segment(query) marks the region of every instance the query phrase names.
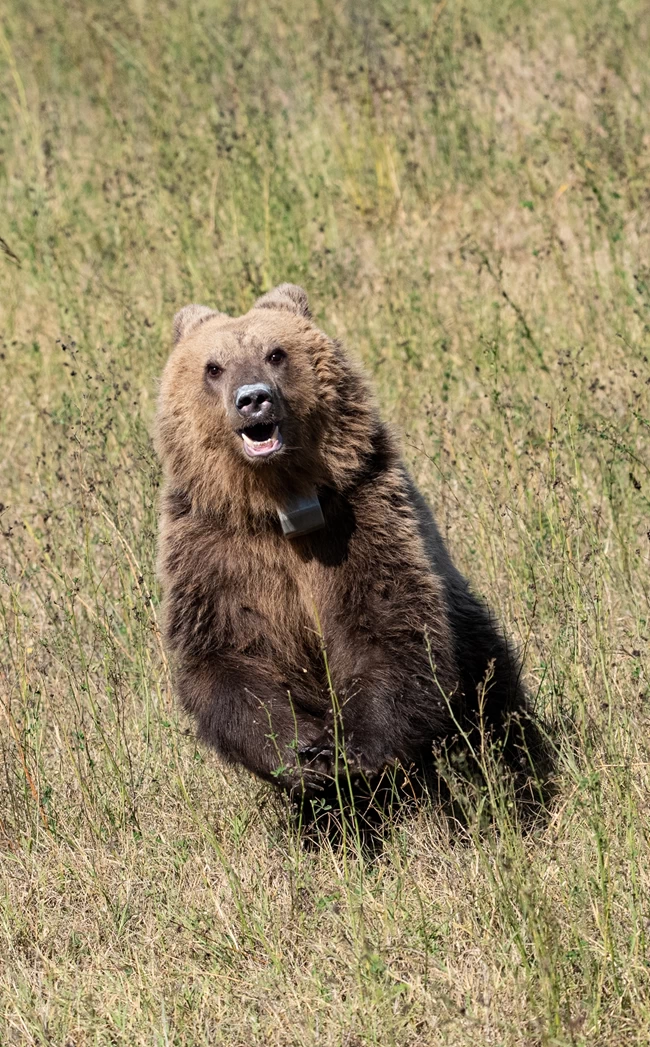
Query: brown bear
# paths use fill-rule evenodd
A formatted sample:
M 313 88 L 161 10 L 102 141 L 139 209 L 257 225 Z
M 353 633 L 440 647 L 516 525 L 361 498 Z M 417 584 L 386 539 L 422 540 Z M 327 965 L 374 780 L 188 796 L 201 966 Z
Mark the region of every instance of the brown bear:
M 313 324 L 304 290 L 285 283 L 259 299 L 248 313 L 236 319 L 203 306 L 188 305 L 174 317 L 175 346 L 164 371 L 158 404 L 156 441 L 164 472 L 158 567 L 163 589 L 166 644 L 172 656 L 177 694 L 203 737 L 224 757 L 293 793 L 312 796 L 334 779 L 341 751 L 352 767 L 370 779 L 393 765 L 425 773 L 434 765 L 434 754 L 460 734 L 470 746 L 479 729 L 490 734 L 514 769 L 527 768 L 539 737 L 530 717 L 517 660 L 489 613 L 453 565 L 430 512 L 403 465 L 393 436 L 381 419 L 364 377 L 341 347 Z

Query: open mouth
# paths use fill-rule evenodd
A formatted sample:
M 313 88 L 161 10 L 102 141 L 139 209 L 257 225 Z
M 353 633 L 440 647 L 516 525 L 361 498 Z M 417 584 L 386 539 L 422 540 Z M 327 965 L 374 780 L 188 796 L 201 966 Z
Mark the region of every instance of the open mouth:
M 274 422 L 253 425 L 241 430 L 240 432 L 247 455 L 251 457 L 266 457 L 276 452 L 282 447 L 283 441 L 278 425 Z

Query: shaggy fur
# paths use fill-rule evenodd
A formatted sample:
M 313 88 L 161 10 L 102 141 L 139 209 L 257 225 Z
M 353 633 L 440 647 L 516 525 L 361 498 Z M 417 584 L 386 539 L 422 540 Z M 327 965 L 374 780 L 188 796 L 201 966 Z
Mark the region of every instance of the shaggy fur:
M 312 323 L 304 290 L 285 283 L 260 299 L 246 315 L 236 319 L 200 306 L 187 306 L 174 319 L 175 346 L 164 372 L 157 414 L 157 446 L 165 472 L 160 531 L 159 567 L 164 593 L 166 643 L 173 657 L 177 693 L 204 738 L 224 757 L 289 790 L 315 794 L 336 770 L 333 737 L 339 727 L 350 764 L 370 778 L 396 763 L 425 772 L 434 765 L 434 752 L 459 732 L 475 733 L 480 720 L 502 746 L 513 767 L 519 765 L 529 740 L 511 721 L 528 719 L 519 666 L 501 633 L 451 561 L 429 511 L 402 464 L 392 435 L 381 420 L 365 380 L 340 346 Z M 285 443 L 268 459 L 251 459 L 244 453 L 234 401 L 238 388 L 257 382 L 268 384 Z M 291 540 L 283 536 L 276 511 L 292 496 L 306 493 L 316 486 L 326 523 L 322 530 Z

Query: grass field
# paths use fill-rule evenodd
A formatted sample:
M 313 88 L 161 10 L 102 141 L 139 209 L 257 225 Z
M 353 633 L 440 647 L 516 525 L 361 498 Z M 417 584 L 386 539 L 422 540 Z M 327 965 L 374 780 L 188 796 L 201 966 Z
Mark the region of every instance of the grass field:
M 650 643 L 650 17 L 644 0 L 439 0 L 266 0 L 114 0 L 4 0 L 0 25 L 0 1044 L 63 1047 L 225 1044 L 242 1047 L 646 1045 L 650 1040 Z M 384 855 L 372 861 L 350 848 L 304 850 L 267 789 L 200 748 L 175 706 L 158 626 L 155 541 L 159 472 L 150 442 L 157 383 L 169 346 L 173 312 L 191 300 L 243 312 L 262 291 L 285 279 L 307 287 L 317 321 L 360 355 L 373 375 L 385 413 L 402 431 L 404 452 L 461 566 L 501 616 L 523 653 L 529 690 L 558 726 L 558 797 L 548 823 L 524 837 L 504 813 L 497 831 L 453 833 L 436 810 L 426 810 L 390 831 Z

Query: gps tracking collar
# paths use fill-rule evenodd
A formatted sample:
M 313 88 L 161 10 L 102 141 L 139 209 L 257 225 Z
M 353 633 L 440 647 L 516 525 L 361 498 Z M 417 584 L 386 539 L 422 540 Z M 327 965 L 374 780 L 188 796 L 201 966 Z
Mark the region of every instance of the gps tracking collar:
M 282 508 L 277 509 L 284 536 L 290 538 L 301 536 L 323 528 L 325 524 L 324 517 L 316 489 L 312 488 L 307 494 L 289 499 Z

